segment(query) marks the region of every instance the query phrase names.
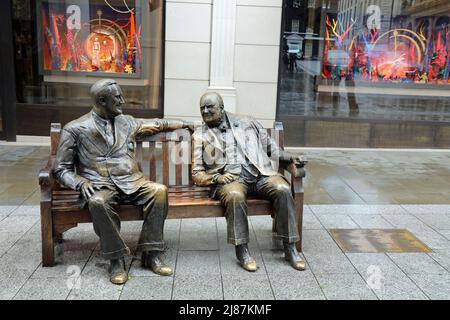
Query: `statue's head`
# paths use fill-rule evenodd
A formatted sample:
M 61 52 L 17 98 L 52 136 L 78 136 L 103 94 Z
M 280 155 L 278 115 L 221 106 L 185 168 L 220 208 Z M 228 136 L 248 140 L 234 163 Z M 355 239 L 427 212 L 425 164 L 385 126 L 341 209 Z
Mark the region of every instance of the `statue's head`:
M 115 80 L 107 79 L 103 79 L 94 83 L 91 88 L 90 91 L 91 96 L 94 103 L 94 110 L 101 116 L 105 118 L 113 118 L 123 113 L 122 107 L 125 102 L 122 94 L 122 90 Z
M 224 112 L 224 104 L 221 95 L 215 92 L 208 92 L 203 94 L 200 100 L 200 111 L 203 119 L 206 124 L 210 127 L 215 127 L 219 125 L 222 121 Z

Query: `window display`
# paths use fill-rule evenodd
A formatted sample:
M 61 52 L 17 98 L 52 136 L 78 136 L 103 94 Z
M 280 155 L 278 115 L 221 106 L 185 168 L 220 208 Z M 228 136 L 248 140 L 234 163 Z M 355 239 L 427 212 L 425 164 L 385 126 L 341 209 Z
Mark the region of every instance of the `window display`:
M 100 72 L 122 74 L 139 75 L 142 61 L 140 12 L 134 1 L 117 0 L 83 1 L 74 1 L 69 4 L 65 1 L 49 0 L 44 0 L 40 2 L 41 32 L 41 63 L 44 73 L 53 73 L 57 71 L 84 72 Z
M 357 21 L 344 22 L 337 14 L 330 15 L 326 15 L 326 24 L 322 70 L 322 79 L 331 80 L 358 80 L 374 82 L 380 82 L 438 84 L 450 85 L 449 49 L 450 33 L 449 24 L 450 20 L 449 16 L 418 17 L 396 16 L 389 30 L 383 30 L 369 19 L 361 28 L 357 28 Z

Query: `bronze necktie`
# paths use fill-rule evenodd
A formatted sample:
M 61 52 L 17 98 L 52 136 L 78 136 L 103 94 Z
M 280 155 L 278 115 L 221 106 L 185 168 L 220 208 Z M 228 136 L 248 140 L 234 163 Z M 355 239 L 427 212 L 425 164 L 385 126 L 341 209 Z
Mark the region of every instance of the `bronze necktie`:
M 105 130 L 105 134 L 107 141 L 107 142 L 110 147 L 114 145 L 114 135 L 112 127 L 111 121 L 106 121 Z

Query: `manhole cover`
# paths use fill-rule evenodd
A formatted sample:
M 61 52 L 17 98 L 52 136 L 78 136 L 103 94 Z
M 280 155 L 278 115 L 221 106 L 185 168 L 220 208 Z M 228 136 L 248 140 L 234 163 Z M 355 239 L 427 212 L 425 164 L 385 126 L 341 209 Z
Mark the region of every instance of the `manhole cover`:
M 330 229 L 331 235 L 342 250 L 349 253 L 368 253 L 391 252 L 401 253 L 406 252 L 431 252 L 431 249 L 406 229 Z

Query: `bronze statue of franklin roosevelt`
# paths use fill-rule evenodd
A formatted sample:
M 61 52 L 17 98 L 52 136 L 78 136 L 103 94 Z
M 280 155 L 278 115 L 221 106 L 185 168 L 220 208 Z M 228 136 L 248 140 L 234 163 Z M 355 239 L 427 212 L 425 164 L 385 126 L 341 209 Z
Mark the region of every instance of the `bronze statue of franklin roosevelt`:
M 121 88 L 114 80 L 103 79 L 96 82 L 91 88 L 91 94 L 94 104 L 91 112 L 67 124 L 63 129 L 56 159 L 55 172 L 57 178 L 62 185 L 81 192 L 83 202 L 88 206 L 92 219 L 95 232 L 99 236 L 102 256 L 110 261 L 110 279 L 113 284 L 124 284 L 128 278 L 123 257 L 131 252 L 120 235 L 120 219 L 114 208 L 115 203 L 129 203 L 143 206 L 144 220 L 137 249 L 142 250 L 142 265 L 161 275 L 171 275 L 173 270 L 163 262 L 161 255 L 164 249 L 163 234 L 164 224 L 168 209 L 168 199 L 166 186 L 146 180 L 138 165 L 135 153 L 135 135 L 150 135 L 163 131 L 173 130 L 192 126 L 182 121 L 158 119 L 136 119 L 131 116 L 123 114 L 122 107 L 125 103 Z

